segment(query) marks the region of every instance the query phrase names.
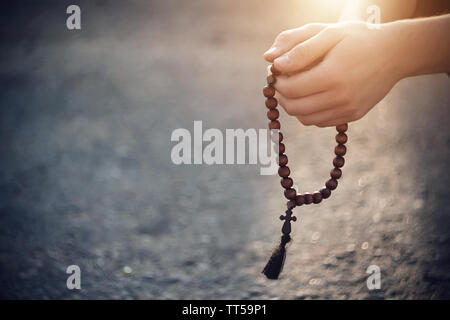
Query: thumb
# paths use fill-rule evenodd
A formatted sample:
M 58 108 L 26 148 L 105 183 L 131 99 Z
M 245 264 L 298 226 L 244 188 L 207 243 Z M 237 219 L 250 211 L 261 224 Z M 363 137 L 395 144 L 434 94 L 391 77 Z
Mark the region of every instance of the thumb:
M 276 69 L 283 73 L 291 73 L 299 71 L 303 69 L 318 59 L 322 57 L 339 42 L 343 39 L 344 33 L 339 28 L 333 27 L 329 27 L 324 29 L 316 35 L 302 43 L 299 44 L 283 55 L 274 60 L 274 64 Z

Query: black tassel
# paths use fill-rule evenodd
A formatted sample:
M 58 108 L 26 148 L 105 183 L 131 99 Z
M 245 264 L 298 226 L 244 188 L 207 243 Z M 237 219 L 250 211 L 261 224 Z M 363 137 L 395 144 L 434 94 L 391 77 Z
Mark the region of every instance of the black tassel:
M 278 279 L 279 275 L 282 271 L 286 255 L 286 245 L 291 239 L 290 235 L 286 234 L 281 237 L 281 241 L 278 247 L 275 248 L 268 262 L 264 268 L 262 272 L 268 279 L 274 279 L 272 280 Z

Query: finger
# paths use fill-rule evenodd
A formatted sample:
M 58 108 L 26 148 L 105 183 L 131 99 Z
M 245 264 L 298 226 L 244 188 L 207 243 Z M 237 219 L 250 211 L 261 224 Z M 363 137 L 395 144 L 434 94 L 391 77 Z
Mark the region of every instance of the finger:
M 269 62 L 273 62 L 274 59 L 285 53 L 294 47 L 295 45 L 308 39 L 315 35 L 325 28 L 328 24 L 312 23 L 299 28 L 287 30 L 280 33 L 276 38 L 272 46 L 264 54 L 264 59 Z
M 322 63 L 309 70 L 291 75 L 292 76 L 281 75 L 277 76 L 277 80 L 273 87 L 282 95 L 287 98 L 293 99 L 294 98 L 299 98 L 325 91 L 332 87 L 332 79 L 329 75 L 329 64 Z
M 278 102 L 289 115 L 298 116 L 304 117 L 316 114 L 321 112 L 341 105 L 341 102 L 336 99 L 334 92 L 330 91 L 327 91 L 297 99 L 290 99 L 278 94 L 277 98 Z
M 330 121 L 326 121 L 321 123 L 316 124 L 316 126 L 323 128 L 324 127 L 328 127 L 337 126 L 346 123 L 350 122 L 350 120 L 346 118 L 339 118 Z
M 323 30 L 311 38 L 295 46 L 291 50 L 274 60 L 274 64 L 277 69 L 283 73 L 291 73 L 302 70 L 315 61 L 321 58 L 342 39 L 344 35 L 339 28 L 331 27 L 323 29 Z
M 303 124 L 308 126 L 311 125 L 320 125 L 326 123 L 332 123 L 330 122 L 335 121 L 343 123 L 341 119 L 347 118 L 347 115 L 343 108 L 336 107 L 336 108 L 329 109 L 304 116 L 297 116 L 298 120 Z

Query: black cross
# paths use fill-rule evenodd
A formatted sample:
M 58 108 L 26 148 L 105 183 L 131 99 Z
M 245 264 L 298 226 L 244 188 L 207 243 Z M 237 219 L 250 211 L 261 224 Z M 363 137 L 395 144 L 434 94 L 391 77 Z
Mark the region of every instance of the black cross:
M 282 233 L 286 235 L 290 234 L 291 230 L 291 226 L 290 222 L 292 221 L 296 222 L 297 218 L 298 217 L 292 216 L 292 210 L 288 210 L 284 212 L 287 214 L 285 216 L 281 215 L 280 218 L 280 220 L 285 220 L 285 221 L 282 228 Z
M 280 218 L 280 220 L 286 220 L 286 222 L 291 221 L 291 220 L 295 222 L 298 219 L 294 216 L 292 216 L 292 210 L 288 210 L 285 212 L 286 214 L 285 216 L 281 215 Z

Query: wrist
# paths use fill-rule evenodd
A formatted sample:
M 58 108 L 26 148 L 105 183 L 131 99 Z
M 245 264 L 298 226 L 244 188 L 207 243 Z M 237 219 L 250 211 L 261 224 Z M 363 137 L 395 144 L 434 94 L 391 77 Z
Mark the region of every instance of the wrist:
M 384 43 L 381 53 L 386 55 L 387 59 L 386 63 L 389 67 L 389 71 L 393 74 L 397 81 L 407 77 L 415 75 L 416 71 L 416 65 L 414 62 L 415 58 L 413 57 L 414 53 L 410 45 L 414 41 L 411 30 L 406 21 L 395 21 L 397 22 L 388 23 L 381 25 L 381 37 Z
M 396 68 L 402 78 L 412 76 L 444 72 L 450 72 L 450 40 L 447 33 L 450 27 L 450 15 L 419 19 L 403 20 L 387 24 L 384 27 L 385 35 L 388 39 L 392 59 L 397 66 Z

